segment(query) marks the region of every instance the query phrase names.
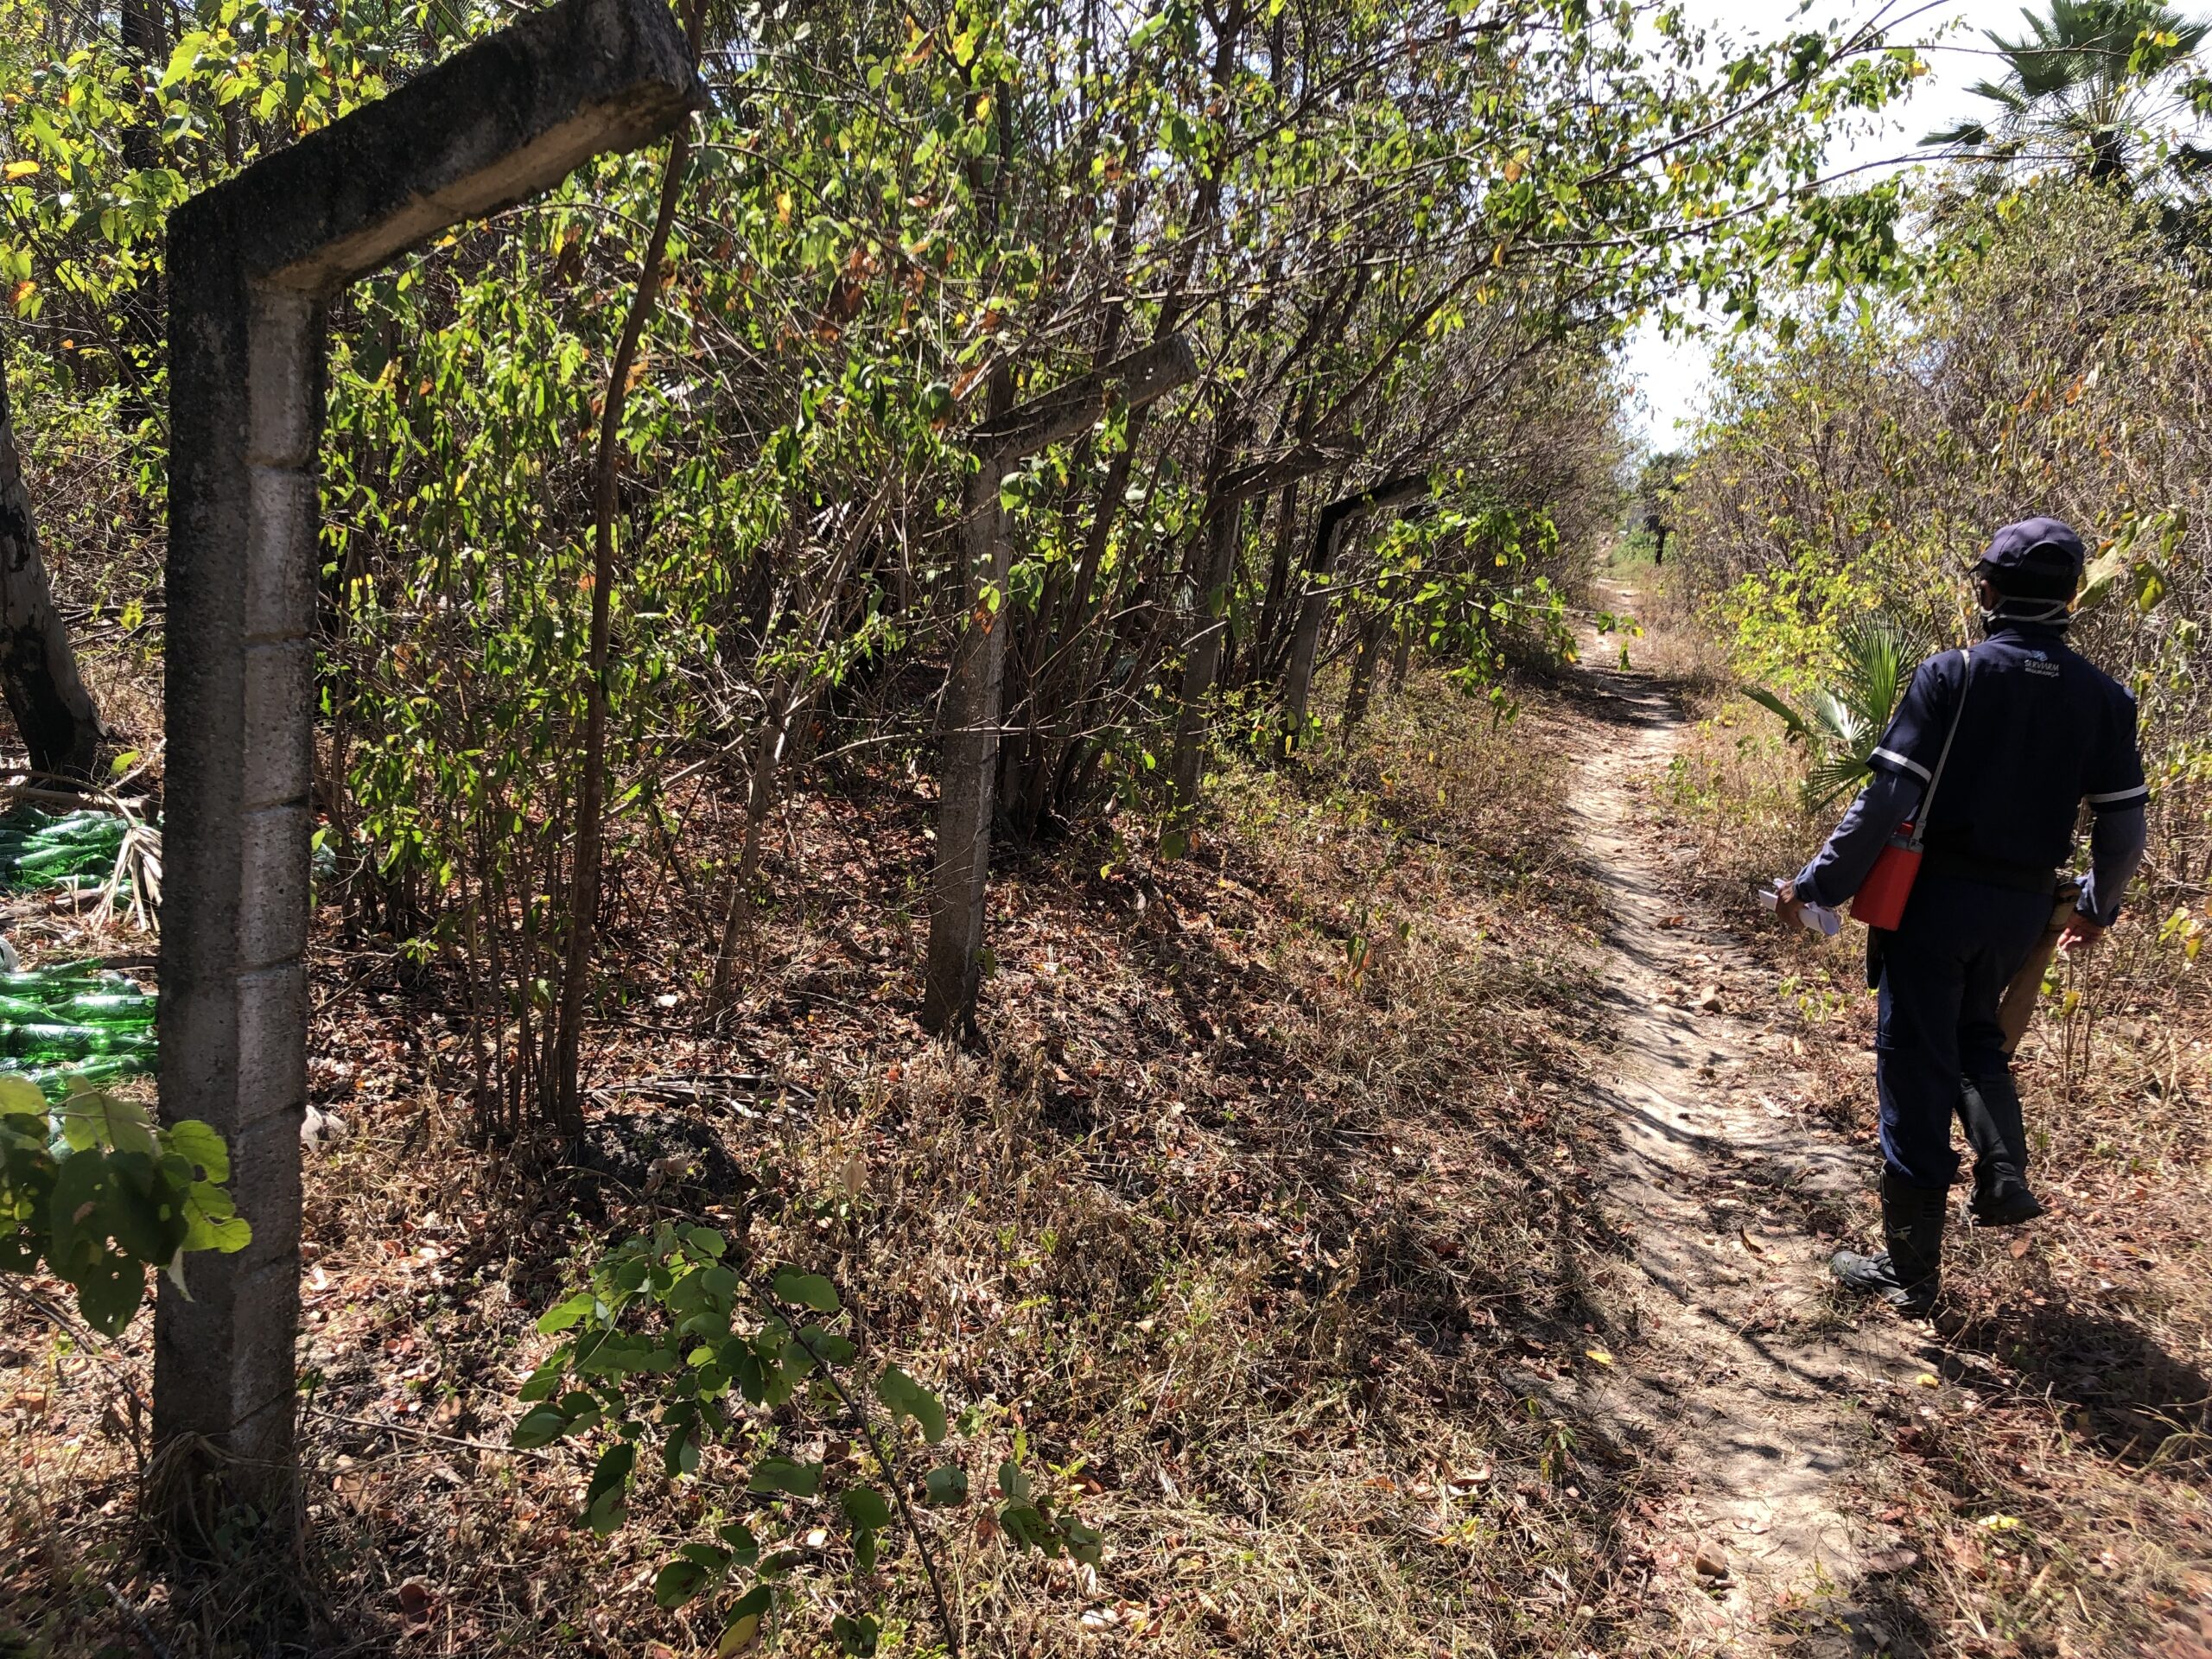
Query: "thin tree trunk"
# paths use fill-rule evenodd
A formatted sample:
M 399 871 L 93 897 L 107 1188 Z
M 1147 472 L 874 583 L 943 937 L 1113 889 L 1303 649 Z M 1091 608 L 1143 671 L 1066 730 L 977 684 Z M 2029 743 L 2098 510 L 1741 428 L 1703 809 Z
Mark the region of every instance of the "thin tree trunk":
M 671 143 L 658 204 L 637 289 L 609 372 L 599 435 L 594 493 L 594 581 L 587 674 L 587 718 L 570 896 L 570 915 L 556 1052 L 555 1122 L 563 1133 L 574 1137 L 583 1133 L 579 1054 L 600 894 L 611 601 L 614 576 L 613 531 L 620 419 L 642 333 L 658 300 L 659 274 L 690 149 L 690 129 L 687 121 Z
M 1386 627 L 1381 616 L 1370 615 L 1362 620 L 1356 655 L 1351 669 L 1341 730 L 1346 741 L 1367 713 L 1376 667 L 1381 654 L 1381 645 Z
M 164 344 L 165 312 L 162 266 L 149 260 L 118 298 L 116 327 L 129 362 L 124 365 L 121 411 L 133 426 L 144 420 L 152 410 L 146 391 Z M 139 69 L 158 75 L 168 57 L 158 0 L 120 0 L 118 18 L 119 38 L 127 55 Z M 158 135 L 159 107 L 149 99 L 140 101 L 118 138 L 124 167 L 139 172 L 160 165 Z
M 1339 541 L 1351 512 L 1351 505 L 1342 500 L 1325 505 L 1318 517 L 1301 587 L 1302 591 L 1286 671 L 1282 741 L 1285 753 L 1294 751 L 1305 736 L 1314 660 L 1331 601 L 1327 585 L 1334 563 Z
M 779 689 L 756 749 L 749 785 L 744 838 L 721 931 L 719 952 L 710 995 L 710 1008 L 717 1014 L 728 1007 L 735 987 L 734 963 L 739 944 L 750 925 L 752 887 L 758 872 L 765 822 L 775 798 L 776 781 L 791 719 L 800 700 L 796 694 Z
M 1204 704 L 1211 690 L 1222 652 L 1230 588 L 1233 575 L 1243 515 L 1242 503 L 1221 499 L 1206 524 L 1205 559 L 1198 577 L 1198 602 L 1193 617 L 1198 631 L 1187 651 L 1179 712 L 1173 764 L 1173 803 L 1178 814 L 1187 813 L 1197 802 L 1205 747 Z
M 24 485 L 3 372 L 0 374 L 0 687 L 35 770 L 79 778 L 91 777 L 103 734 L 94 706 L 82 683 L 66 628 L 54 606 L 27 488 Z
M 1249 652 L 1249 666 L 1245 677 L 1248 683 L 1259 683 L 1272 677 L 1281 656 L 1281 643 L 1290 594 L 1290 578 L 1301 480 L 1294 480 L 1284 487 L 1278 498 L 1276 531 L 1260 620 Z

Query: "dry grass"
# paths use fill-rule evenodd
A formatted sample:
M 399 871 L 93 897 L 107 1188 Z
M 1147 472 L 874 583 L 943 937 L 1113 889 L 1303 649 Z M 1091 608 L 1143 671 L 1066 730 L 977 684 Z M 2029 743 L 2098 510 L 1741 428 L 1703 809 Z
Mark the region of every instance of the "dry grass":
M 355 1131 L 311 1176 L 306 1430 L 310 1547 L 294 1585 L 329 1650 L 633 1654 L 689 1650 L 712 1633 L 652 1608 L 647 1577 L 731 1471 L 711 1459 L 688 1490 L 640 1503 L 631 1528 L 603 1543 L 572 1524 L 588 1465 L 578 1451 L 505 1452 L 514 1388 L 545 1344 L 530 1325 L 601 1245 L 673 1210 L 714 1215 L 760 1260 L 796 1259 L 833 1275 L 865 1314 L 866 1340 L 975 1413 L 957 1448 L 981 1490 L 1010 1450 L 1108 1539 L 1099 1570 L 1015 1556 L 967 1510 L 931 1524 L 977 1653 L 1476 1654 L 1605 1651 L 1636 1613 L 1646 1568 L 1621 1541 L 1647 1477 L 1630 1456 L 1515 1383 L 1588 1340 L 1582 1283 L 1599 1253 L 1585 1186 L 1605 1132 L 1568 1109 L 1585 1046 L 1601 1031 L 1587 967 L 1597 903 L 1559 837 L 1565 767 L 1537 710 L 1510 728 L 1441 688 L 1422 686 L 1382 706 L 1355 758 L 1326 748 L 1298 776 L 1227 768 L 1193 856 L 1161 864 L 1112 831 L 1009 861 L 996 885 L 985 1056 L 950 1054 L 914 1030 L 914 903 L 929 804 L 903 777 L 868 778 L 794 802 L 773 875 L 782 893 L 738 1028 L 712 1038 L 693 1029 L 714 896 L 634 864 L 602 1052 L 598 1146 L 627 1144 L 645 1128 L 690 1139 L 692 1170 L 583 1185 L 462 1143 L 461 1039 L 434 981 L 404 985 L 393 963 L 325 949 L 314 1081 Z M 28 1309 L 0 1321 L 9 1390 L 47 1392 L 9 1425 L 7 1615 L 34 1653 L 88 1654 L 137 1640 L 103 1577 L 179 1657 L 247 1650 L 268 1587 L 166 1580 L 148 1565 L 131 1522 L 131 1389 L 144 1389 L 143 1331 L 107 1366 L 70 1357 Z M 808 1651 L 833 1609 L 881 1611 L 887 1651 L 930 1652 L 938 1640 L 910 1549 L 865 1580 L 831 1547 L 806 1580 L 785 1639 Z M 706 800 L 695 834 L 734 822 L 734 804 Z

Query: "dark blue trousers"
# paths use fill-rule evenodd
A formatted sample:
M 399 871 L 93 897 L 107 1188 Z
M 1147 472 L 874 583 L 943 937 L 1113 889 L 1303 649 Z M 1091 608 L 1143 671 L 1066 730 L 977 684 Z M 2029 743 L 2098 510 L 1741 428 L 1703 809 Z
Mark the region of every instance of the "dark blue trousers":
M 1960 1099 L 1961 1077 L 1979 1090 L 1993 1117 L 2017 1140 L 2021 1109 L 1997 1016 L 2003 991 L 2042 935 L 2052 909 L 2049 896 L 1924 872 L 1916 881 L 1898 929 L 1885 939 L 1881 957 L 1876 1047 L 1881 1145 L 1888 1167 L 1909 1185 L 1945 1189 L 1957 1179 L 1960 1160 L 1951 1145 L 1950 1122 Z

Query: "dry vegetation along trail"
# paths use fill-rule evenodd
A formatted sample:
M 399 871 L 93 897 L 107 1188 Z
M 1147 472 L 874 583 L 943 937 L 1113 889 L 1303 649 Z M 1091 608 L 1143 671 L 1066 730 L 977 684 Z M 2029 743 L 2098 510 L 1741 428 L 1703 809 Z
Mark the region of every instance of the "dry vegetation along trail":
M 1826 1289 L 1823 1253 L 1801 1220 L 1808 1203 L 1863 1209 L 1868 1154 L 1842 1145 L 1789 1102 L 1789 1040 L 1764 1024 L 1752 985 L 1766 970 L 1675 889 L 1661 836 L 1639 810 L 1638 796 L 1672 754 L 1682 717 L 1662 681 L 1615 666 L 1618 645 L 1593 632 L 1584 642 L 1592 720 L 1571 801 L 1576 831 L 1613 912 L 1604 983 L 1617 1020 L 1618 1048 L 1594 1070 L 1592 1100 L 1618 1127 L 1607 1218 L 1635 1243 L 1631 1259 L 1598 1288 L 1612 1328 L 1637 1333 L 1585 1409 L 1674 1471 L 1678 1485 L 1668 1514 L 1652 1516 L 1657 1559 L 1680 1563 L 1673 1637 L 1696 1649 L 1761 1650 L 1779 1637 L 1792 1653 L 1912 1652 L 1910 1634 L 1881 1590 L 1890 1536 L 1853 1497 L 1854 1457 L 1874 1446 L 1859 1398 L 1922 1370 L 1915 1330 L 1879 1313 L 1852 1325 Z

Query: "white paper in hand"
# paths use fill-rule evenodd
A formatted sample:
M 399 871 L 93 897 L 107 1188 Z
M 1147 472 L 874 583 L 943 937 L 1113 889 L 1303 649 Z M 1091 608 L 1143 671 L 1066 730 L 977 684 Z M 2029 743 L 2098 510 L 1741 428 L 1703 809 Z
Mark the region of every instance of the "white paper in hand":
M 1803 904 L 1800 917 L 1801 923 L 1807 930 L 1819 932 L 1827 938 L 1836 937 L 1842 929 L 1842 918 L 1836 910 L 1809 902 Z M 1778 883 L 1777 887 L 1762 889 L 1758 896 L 1763 907 L 1772 912 L 1779 908 Z

